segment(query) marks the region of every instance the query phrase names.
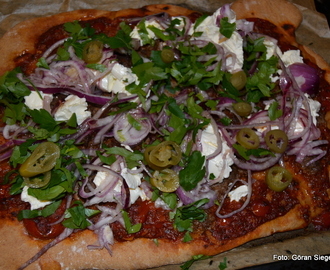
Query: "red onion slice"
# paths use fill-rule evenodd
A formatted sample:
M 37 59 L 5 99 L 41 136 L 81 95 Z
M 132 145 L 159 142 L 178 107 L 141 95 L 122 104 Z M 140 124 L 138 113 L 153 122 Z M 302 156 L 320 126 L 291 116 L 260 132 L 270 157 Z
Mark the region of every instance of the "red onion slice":
M 295 63 L 288 66 L 288 68 L 295 79 L 297 84 L 301 91 L 310 95 L 313 95 L 317 91 L 319 83 L 319 76 L 317 70 L 309 65 L 308 65 L 304 63 Z
M 130 112 L 133 117 L 138 120 L 140 124 L 140 128 L 139 130 L 137 129 L 129 122 L 127 114 L 123 114 L 118 120 L 115 124 L 113 129 L 114 133 L 114 136 L 117 141 L 125 145 L 134 145 L 139 143 L 150 133 L 152 125 L 149 119 L 150 118 L 145 118 L 141 112 L 141 110 L 136 110 L 131 112 Z

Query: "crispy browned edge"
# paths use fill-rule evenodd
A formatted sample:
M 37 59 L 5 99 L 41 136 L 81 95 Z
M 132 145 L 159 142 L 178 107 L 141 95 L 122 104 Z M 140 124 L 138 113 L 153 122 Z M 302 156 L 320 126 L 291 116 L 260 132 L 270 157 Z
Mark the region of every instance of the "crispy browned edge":
M 96 238 L 93 232 L 86 231 L 64 241 L 52 248 L 35 263 L 31 265 L 26 269 L 84 269 L 88 268 L 109 269 L 137 269 L 148 268 L 162 265 L 180 263 L 189 259 L 194 255 L 199 254 L 214 255 L 238 246 L 248 241 L 270 235 L 277 232 L 292 230 L 305 227 L 309 224 L 301 215 L 300 209 L 305 206 L 307 201 L 312 201 L 308 192 L 302 192 L 300 198 L 302 204 L 298 205 L 285 215 L 262 225 L 247 235 L 224 243 L 215 243 L 209 246 L 200 241 L 194 241 L 187 243 L 174 243 L 159 240 L 158 245 L 151 239 L 138 239 L 131 242 L 117 243 L 113 246 L 113 256 L 109 256 L 106 250 L 89 251 L 86 245 L 96 243 Z M 95 10 L 80 10 L 31 20 L 18 25 L 4 35 L 0 42 L 0 74 L 15 67 L 12 58 L 26 51 L 34 52 L 34 43 L 38 36 L 50 27 L 68 21 L 93 18 L 101 16 L 112 18 L 123 16 L 142 16 L 166 10 L 172 15 L 186 15 L 193 11 L 174 6 L 160 5 L 153 5 L 138 9 L 131 9 L 114 12 Z M 5 269 L 15 269 L 35 254 L 41 247 L 45 245 L 45 241 L 35 240 L 28 236 L 21 225 L 15 220 L 2 220 L 0 224 L 0 265 Z M 252 0 L 237 0 L 232 7 L 236 12 L 238 18 L 256 17 L 266 19 L 281 27 L 286 24 L 298 27 L 301 21 L 301 15 L 297 8 L 284 0 L 259 0 L 257 4 Z M 307 48 L 296 43 L 292 32 L 288 33 L 285 29 L 281 28 L 288 42 L 298 46 L 303 50 L 304 56 L 316 63 L 323 69 L 327 71 L 327 79 L 330 83 L 330 69 L 326 62 L 314 52 Z M 297 181 L 304 181 L 303 177 Z M 42 26 L 36 29 L 35 25 Z M 9 48 L 8 44 L 13 44 Z

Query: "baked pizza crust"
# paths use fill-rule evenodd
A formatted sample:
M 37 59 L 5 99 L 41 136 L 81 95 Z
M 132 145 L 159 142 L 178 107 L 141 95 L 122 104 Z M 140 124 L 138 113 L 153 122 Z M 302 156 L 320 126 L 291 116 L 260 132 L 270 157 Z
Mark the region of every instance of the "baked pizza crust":
M 279 232 L 298 229 L 306 227 L 311 222 L 302 215 L 306 207 L 306 200 L 313 204 L 310 192 L 300 190 L 300 196 L 301 202 L 283 216 L 265 223 L 246 235 L 235 239 L 224 242 L 205 243 L 200 240 L 186 243 L 159 240 L 157 245 L 152 239 L 137 239 L 131 242 L 117 243 L 113 246 L 113 256 L 109 255 L 106 249 L 89 251 L 86 246 L 97 242 L 96 234 L 90 231 L 78 232 L 73 236 L 61 242 L 49 250 L 36 262 L 25 269 L 84 269 L 88 268 L 99 269 L 140 269 L 154 267 L 162 265 L 182 263 L 197 254 L 214 255 L 238 246 L 251 240 L 267 236 Z M 34 45 L 39 36 L 51 27 L 68 21 L 79 20 L 86 20 L 104 16 L 109 18 L 142 16 L 165 11 L 172 15 L 188 15 L 194 12 L 177 6 L 159 5 L 154 5 L 136 9 L 131 9 L 119 11 L 81 10 L 59 14 L 47 17 L 33 19 L 19 24 L 4 35 L 0 42 L 0 75 L 15 67 L 14 58 L 25 52 L 35 53 Z M 305 57 L 309 59 L 327 72 L 327 79 L 330 83 L 330 68 L 324 60 L 311 50 L 296 43 L 294 36 L 294 31 L 299 25 L 302 19 L 299 10 L 293 5 L 283 0 L 274 1 L 270 0 L 238 0 L 231 6 L 236 12 L 238 18 L 249 18 L 256 17 L 266 19 L 279 26 L 286 40 L 302 49 Z M 34 239 L 27 235 L 22 224 L 15 220 L 2 220 L 0 226 L 0 248 L 1 252 L 0 265 L 5 269 L 16 269 L 23 263 L 31 258 L 48 242 Z M 305 179 L 302 177 L 296 180 L 308 188 Z M 286 31 L 284 25 L 291 25 L 290 31 Z M 35 29 L 35 25 L 41 26 Z M 317 208 L 316 212 L 322 211 Z
M 253 231 L 244 236 L 222 243 L 216 243 L 206 246 L 204 242 L 200 241 L 194 241 L 186 243 L 159 240 L 157 245 L 152 239 L 138 239 L 129 242 L 117 243 L 113 246 L 113 253 L 111 257 L 107 250 L 88 250 L 87 245 L 91 245 L 96 243 L 96 238 L 94 233 L 86 230 L 75 235 L 61 242 L 49 250 L 35 263 L 30 265 L 25 269 L 42 269 L 46 270 L 53 269 L 84 269 L 88 268 L 99 269 L 144 269 L 164 265 L 181 263 L 190 259 L 194 255 L 202 254 L 207 255 L 215 255 L 238 246 L 254 239 L 268 236 L 275 233 L 304 227 L 308 224 L 301 216 L 300 205 L 298 205 L 284 216 L 265 223 Z M 18 224 L 14 221 L 7 221 L 1 225 L 0 230 L 1 235 L 10 235 L 10 237 L 1 238 L 0 243 L 1 250 L 6 250 L 1 256 L 1 264 L 4 269 L 16 269 L 24 262 L 28 260 L 38 252 L 47 242 L 33 239 L 25 233 L 24 227 Z M 21 254 L 18 256 L 13 256 L 13 254 Z

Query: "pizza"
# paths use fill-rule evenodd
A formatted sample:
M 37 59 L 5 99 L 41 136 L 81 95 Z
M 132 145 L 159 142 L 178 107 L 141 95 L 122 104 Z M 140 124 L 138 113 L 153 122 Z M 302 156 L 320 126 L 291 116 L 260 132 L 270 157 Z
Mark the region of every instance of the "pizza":
M 29 20 L 8 31 L 0 40 L 1 141 L 0 229 L 1 265 L 7 269 L 142 269 L 206 258 L 271 234 L 313 226 L 317 231 L 330 229 L 329 141 L 330 137 L 330 68 L 324 60 L 310 49 L 297 43 L 294 34 L 302 19 L 298 9 L 288 2 L 239 0 L 220 7 L 211 15 L 172 5 L 153 5 L 118 11 L 80 10 Z

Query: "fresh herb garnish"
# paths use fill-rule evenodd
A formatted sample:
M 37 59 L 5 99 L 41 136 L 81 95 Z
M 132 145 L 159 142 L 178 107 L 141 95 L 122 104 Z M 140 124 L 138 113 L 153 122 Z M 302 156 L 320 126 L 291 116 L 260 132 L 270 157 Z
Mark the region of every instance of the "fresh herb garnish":
M 86 208 L 83 206 L 82 202 L 78 201 L 75 201 L 72 207 L 66 210 L 65 216 L 65 220 L 62 223 L 65 227 L 73 229 L 85 229 L 89 226 L 92 224 L 86 219 L 100 213 L 100 211 Z
M 274 153 L 267 149 L 262 148 L 254 149 L 247 149 L 242 146 L 239 144 L 232 144 L 233 148 L 238 152 L 238 154 L 246 160 L 250 160 L 250 156 L 260 157 L 265 156 L 274 156 Z
M 204 167 L 205 157 L 198 151 L 194 151 L 188 158 L 186 163 L 183 169 L 179 171 L 179 176 L 180 186 L 182 187 L 187 191 L 194 189 L 197 185 L 203 178 L 205 176 L 206 170 L 205 165 Z
M 283 115 L 283 112 L 280 108 L 279 110 L 279 106 L 278 102 L 274 101 L 269 107 L 268 111 L 268 115 L 271 121 L 273 121 L 279 118 Z
M 210 201 L 206 198 L 197 201 L 188 205 L 183 206 L 178 208 L 175 212 L 171 212 L 170 214 L 170 218 L 173 219 L 174 225 L 174 226 L 177 230 L 181 232 L 186 231 L 192 231 L 192 225 L 194 220 L 196 220 L 202 222 L 205 220 L 207 215 L 203 209 L 199 208 Z
M 121 212 L 123 217 L 125 226 L 127 233 L 131 234 L 140 231 L 140 230 L 142 226 L 142 224 L 141 223 L 137 223 L 133 225 L 132 224 L 127 212 L 123 210 Z
M 225 17 L 220 20 L 220 33 L 226 37 L 226 38 L 230 38 L 235 30 L 236 30 L 236 23 L 230 23 L 228 17 Z
M 219 266 L 219 270 L 224 270 L 228 267 L 227 262 L 227 257 L 224 257 L 224 258 L 223 262 L 220 262 L 218 268 Z
M 201 260 L 203 260 L 211 258 L 211 256 L 204 255 L 200 254 L 201 255 L 196 255 L 192 257 L 192 259 L 186 262 L 182 265 L 179 267 L 183 270 L 189 270 L 189 269 L 192 265 L 195 262 Z
M 53 214 L 57 209 L 60 205 L 62 201 L 60 200 L 58 200 L 48 205 L 41 209 L 30 210 L 26 209 L 19 212 L 17 217 L 20 222 L 23 219 L 28 219 L 35 218 L 40 216 L 45 217 L 47 217 Z

